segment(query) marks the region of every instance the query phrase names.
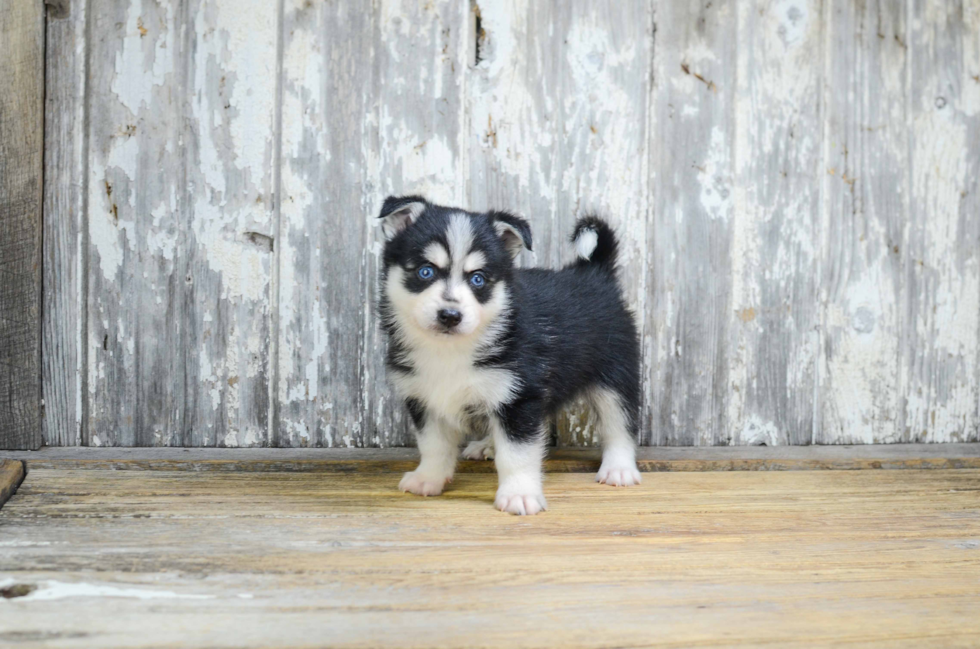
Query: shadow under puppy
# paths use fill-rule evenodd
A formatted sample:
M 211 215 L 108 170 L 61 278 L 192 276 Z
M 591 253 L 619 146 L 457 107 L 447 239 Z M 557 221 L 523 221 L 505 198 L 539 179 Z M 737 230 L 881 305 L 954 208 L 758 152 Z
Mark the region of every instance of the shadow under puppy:
M 421 460 L 417 469 L 404 475 L 399 488 L 423 496 L 439 495 L 453 476 L 462 433 L 476 422 L 487 427 L 488 439 L 470 444 L 465 453 L 471 457 L 494 457 L 499 480 L 494 506 L 505 512 L 531 516 L 547 508 L 542 489 L 542 466 L 550 418 L 577 396 L 585 396 L 597 416 L 603 450 L 597 481 L 610 485 L 633 486 L 641 481 L 634 457 L 639 403 L 639 345 L 635 323 L 623 300 L 615 270 L 617 241 L 609 225 L 594 216 L 578 220 L 572 239 L 578 259 L 560 270 L 515 268 L 514 260 L 523 248 L 532 249 L 531 231 L 526 220 L 505 212 L 476 213 L 432 204 L 418 196 L 386 198 L 380 217 L 385 236 L 380 307 L 382 325 L 389 342 L 387 364 L 395 390 L 404 400 L 416 427 Z

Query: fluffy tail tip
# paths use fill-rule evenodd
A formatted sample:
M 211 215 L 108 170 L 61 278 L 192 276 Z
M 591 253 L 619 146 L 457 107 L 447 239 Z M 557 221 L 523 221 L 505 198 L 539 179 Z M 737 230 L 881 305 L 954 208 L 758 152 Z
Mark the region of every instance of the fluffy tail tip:
M 612 270 L 615 264 L 618 245 L 614 232 L 606 222 L 596 216 L 589 216 L 578 220 L 572 237 L 572 241 L 580 264 L 598 265 Z
M 575 250 L 579 258 L 585 261 L 589 261 L 598 243 L 598 234 L 594 229 L 586 227 L 582 229 L 577 235 L 574 241 Z

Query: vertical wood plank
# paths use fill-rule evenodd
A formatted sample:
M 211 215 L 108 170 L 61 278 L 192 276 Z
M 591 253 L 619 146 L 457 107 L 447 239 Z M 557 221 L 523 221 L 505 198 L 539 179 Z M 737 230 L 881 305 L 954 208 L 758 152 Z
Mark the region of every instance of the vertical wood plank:
M 975 0 L 940 3 L 912 0 L 907 42 L 912 54 L 909 81 L 911 213 L 905 271 L 908 290 L 902 376 L 905 389 L 905 441 L 937 442 L 974 440 L 978 435 L 978 361 L 980 330 L 980 145 L 980 4 Z
M 902 441 L 904 429 L 902 401 L 902 310 L 909 213 L 907 83 L 907 4 L 890 2 L 857 3 L 835 0 L 828 6 L 828 78 L 824 88 L 827 160 L 824 175 L 824 224 L 821 278 L 823 347 L 820 362 L 820 420 L 815 443 L 881 443 Z
M 736 83 L 736 7 L 734 2 L 691 3 L 669 2 L 656 5 L 656 30 L 653 71 L 654 99 L 650 136 L 650 179 L 653 209 L 652 228 L 653 251 L 647 258 L 648 287 L 652 290 L 646 355 L 653 401 L 646 443 L 654 445 L 708 445 L 726 442 L 728 402 L 732 391 L 728 376 L 728 325 L 732 301 L 732 237 L 734 213 L 734 107 Z
M 369 223 L 375 197 L 376 139 L 370 131 L 377 128 L 374 92 L 378 7 L 289 0 L 285 6 L 283 30 L 282 185 L 280 252 L 278 440 L 280 447 L 354 445 L 362 441 L 363 421 L 361 350 L 364 344 L 362 325 L 367 277 L 365 262 Z
M 278 6 L 274 1 L 251 0 L 229 3 L 222 0 L 202 0 L 187 4 L 186 44 L 186 111 L 182 125 L 182 204 L 178 237 L 180 302 L 177 308 L 181 345 L 181 380 L 185 382 L 184 393 L 177 396 L 182 418 L 179 443 L 185 446 L 266 446 L 269 410 L 271 285 L 275 232 L 274 202 L 275 124 L 277 73 Z
M 42 187 L 43 172 L 44 6 L 40 0 L 4 3 L 0 10 L 0 58 L 4 63 L 0 72 L 0 344 L 0 449 L 35 449 L 41 446 L 41 387 L 40 382 Z
M 969 116 L 968 142 L 980 142 L 980 1 L 976 0 L 963 4 L 963 23 L 967 26 L 963 36 L 963 72 L 966 76 L 963 80 L 962 102 L 964 107 L 964 113 Z M 961 214 L 971 220 L 975 237 L 972 244 L 968 238 L 961 245 L 966 246 L 966 251 L 980 252 L 980 146 L 971 146 L 969 150 L 970 166 L 974 173 L 972 174 L 972 184 L 969 179 L 964 190 L 961 190 L 961 196 L 964 200 L 961 206 Z M 975 407 L 971 426 L 968 418 L 964 441 L 980 442 L 980 296 L 978 296 L 978 324 L 973 343 L 975 370 L 973 380 Z M 967 196 L 962 196 L 962 191 L 967 192 Z
M 570 261 L 573 255 L 569 239 L 576 218 L 594 212 L 610 220 L 622 240 L 620 264 L 625 295 L 642 329 L 647 300 L 646 275 L 642 269 L 648 252 L 647 129 L 652 36 L 652 7 L 643 3 L 620 3 L 604 8 L 588 2 L 548 3 L 474 3 L 474 13 L 479 16 L 480 33 L 474 34 L 480 54 L 467 79 L 469 206 L 476 209 L 501 208 L 523 213 L 531 222 L 535 244 L 534 254 L 524 254 L 529 264 L 554 268 Z M 558 445 L 597 444 L 587 413 L 577 406 L 559 418 Z
M 186 225 L 181 219 L 187 189 L 181 172 L 186 151 L 182 128 L 187 87 L 182 31 L 186 18 L 179 3 L 115 0 L 90 7 L 88 31 L 100 37 L 89 39 L 89 144 L 86 181 L 88 312 L 87 360 L 88 442 L 93 445 L 176 445 L 181 443 L 181 400 L 185 390 L 180 364 L 182 345 L 180 311 L 181 285 L 189 279 L 178 275 L 179 237 Z
M 810 444 L 813 433 L 817 357 L 819 348 L 818 270 L 819 210 L 823 138 L 819 99 L 823 74 L 823 21 L 821 0 L 782 0 L 770 3 L 740 3 L 738 14 L 738 57 L 734 147 L 735 155 L 734 227 L 731 244 L 731 301 L 728 311 L 718 315 L 729 330 L 728 354 L 718 361 L 728 367 L 728 396 L 725 437 L 733 444 Z
M 103 6 L 92 17 L 91 29 L 108 31 L 109 37 L 92 43 L 88 211 L 90 300 L 88 354 L 92 444 L 133 445 L 265 445 L 268 427 L 270 280 L 274 245 L 272 208 L 277 19 L 274 3 L 228 9 L 214 2 L 146 4 L 137 1 Z
M 42 432 L 45 446 L 82 445 L 83 403 L 85 371 L 85 318 L 86 314 L 84 248 L 82 237 L 84 229 L 85 112 L 86 70 L 85 65 L 87 0 L 74 0 L 66 16 L 57 19 L 49 8 L 46 32 L 45 91 L 45 180 L 44 185 L 42 362 L 43 374 L 42 386 L 45 405 Z

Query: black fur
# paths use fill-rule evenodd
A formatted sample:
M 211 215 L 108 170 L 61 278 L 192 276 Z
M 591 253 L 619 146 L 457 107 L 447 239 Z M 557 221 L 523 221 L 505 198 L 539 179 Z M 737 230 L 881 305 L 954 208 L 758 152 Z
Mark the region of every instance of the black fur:
M 529 251 L 533 250 L 532 243 L 532 234 L 529 224 L 523 219 L 506 212 L 501 211 L 492 210 L 487 215 L 491 221 L 495 220 L 507 223 L 515 228 L 518 232 L 523 240 L 524 245 Z
M 389 196 L 384 203 L 379 218 L 385 218 L 400 207 L 415 202 L 426 202 L 424 198 L 416 195 L 412 195 L 410 196 L 399 197 Z
M 502 342 L 503 352 L 493 359 L 493 363 L 513 368 L 519 376 L 524 387 L 518 399 L 502 413 L 506 419 L 526 416 L 532 411 L 525 402 L 539 402 L 544 414 L 550 416 L 594 384 L 609 388 L 620 396 L 627 411 L 631 414 L 630 433 L 635 436 L 639 403 L 639 348 L 637 332 L 631 315 L 623 302 L 619 285 L 607 267 L 576 263 L 559 270 L 529 269 L 516 271 L 513 292 L 515 306 L 511 315 L 512 327 Z M 522 425 L 517 432 L 526 431 L 527 427 Z
M 493 227 L 494 220 L 503 220 L 518 230 L 527 248 L 531 248 L 531 231 L 526 221 L 506 212 L 468 213 L 474 234 L 473 249 L 482 251 L 488 260 L 482 270 L 487 278 L 487 292 L 494 283 L 505 282 L 510 295 L 509 309 L 500 316 L 504 325 L 496 341 L 472 360 L 476 366 L 505 368 L 517 376 L 520 388 L 514 397 L 488 414 L 499 417 L 510 439 L 528 441 L 541 434 L 545 420 L 582 393 L 597 385 L 617 393 L 626 412 L 630 435 L 635 439 L 638 422 L 640 371 L 639 339 L 633 317 L 625 303 L 615 273 L 617 242 L 611 227 L 594 215 L 578 221 L 575 234 L 588 227 L 596 231 L 598 242 L 589 260 L 580 259 L 559 270 L 515 269 L 510 255 Z M 425 263 L 422 251 L 433 241 L 445 241 L 449 218 L 462 210 L 428 204 L 415 222 L 388 241 L 384 249 L 382 282 L 396 264 L 406 269 L 406 289 L 415 292 L 425 289 L 413 279 L 416 268 Z M 383 289 L 380 307 L 382 326 L 389 336 L 388 366 L 394 371 L 413 372 L 405 353 L 404 343 L 395 335 L 398 323 Z M 408 408 L 417 426 L 426 419 L 426 405 L 417 398 L 408 399 Z M 381 218 L 404 204 L 424 199 L 411 197 L 386 199 Z
M 417 429 L 421 429 L 424 426 L 426 414 L 424 406 L 418 399 L 410 398 L 406 399 L 405 403 L 413 422 Z

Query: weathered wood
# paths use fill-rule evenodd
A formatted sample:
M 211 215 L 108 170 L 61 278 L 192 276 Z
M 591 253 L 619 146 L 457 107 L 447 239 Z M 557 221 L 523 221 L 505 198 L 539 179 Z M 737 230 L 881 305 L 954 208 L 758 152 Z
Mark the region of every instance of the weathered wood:
M 911 204 L 904 270 L 906 284 L 903 363 L 904 441 L 946 442 L 978 439 L 980 392 L 980 215 L 980 86 L 980 9 L 975 1 L 935 3 L 912 0 L 911 21 L 905 40 L 910 50 L 908 109 L 912 127 L 907 181 Z
M 190 191 L 182 174 L 188 149 L 184 129 L 188 81 L 184 54 L 186 47 L 186 17 L 176 2 L 145 4 L 123 0 L 92 4 L 87 21 L 89 35 L 99 34 L 88 41 L 88 144 L 85 183 L 86 216 L 87 324 L 86 346 L 88 409 L 84 439 L 90 445 L 170 445 L 182 443 L 180 427 L 184 412 L 185 377 L 179 361 L 182 354 L 182 285 L 195 278 L 179 275 L 182 244 L 190 236 L 186 205 Z
M 276 242 L 274 169 L 276 165 L 277 41 L 279 37 L 277 3 L 264 0 L 237 1 L 199 0 L 187 3 L 173 2 L 173 12 L 184 15 L 180 26 L 185 39 L 180 64 L 187 76 L 181 88 L 183 97 L 176 107 L 181 117 L 181 179 L 178 202 L 176 285 L 180 302 L 175 306 L 181 353 L 174 361 L 178 389 L 183 381 L 183 393 L 177 393 L 178 435 L 172 443 L 185 446 L 264 446 L 268 443 L 272 272 Z
M 416 449 L 335 448 L 331 449 L 204 449 L 135 448 L 94 449 L 86 448 L 47 448 L 39 452 L 5 453 L 8 458 L 26 462 L 30 469 L 92 469 L 149 471 L 290 472 L 346 473 L 399 472 L 413 469 L 419 460 Z M 642 471 L 746 471 L 980 468 L 980 443 L 950 444 L 939 445 L 907 444 L 842 446 L 649 447 L 638 449 L 638 465 Z M 550 449 L 544 465 L 547 473 L 596 472 L 601 455 L 597 449 L 565 449 Z M 493 462 L 461 461 L 457 473 L 494 473 Z
M 646 258 L 650 298 L 646 329 L 645 352 L 653 397 L 649 423 L 644 432 L 644 443 L 679 445 L 729 444 L 731 440 L 728 409 L 734 388 L 726 359 L 731 358 L 728 325 L 732 311 L 735 180 L 734 156 L 737 38 L 734 28 L 739 18 L 734 1 L 709 3 L 669 2 L 657 8 L 652 74 L 654 81 L 650 136 L 650 162 L 652 253 Z
M 80 0 L 44 0 L 44 3 L 47 9 L 47 14 L 49 18 L 56 19 L 63 19 L 69 17 L 71 13 L 72 3 L 79 3 Z
M 909 192 L 895 189 L 907 186 L 909 163 L 908 74 L 907 7 L 904 3 L 879 2 L 863 4 L 841 1 L 828 4 L 831 29 L 827 53 L 829 77 L 824 89 L 826 168 L 819 170 L 823 176 L 823 216 L 821 292 L 825 305 L 822 319 L 818 418 L 814 439 L 816 443 L 895 442 L 905 439 L 903 418 L 903 355 L 911 351 L 903 348 L 903 301 L 908 291 L 904 275 L 908 248 Z
M 88 347 L 86 337 L 87 298 L 85 208 L 86 128 L 86 32 L 87 0 L 74 0 L 66 19 L 57 19 L 49 3 L 46 39 L 45 84 L 45 165 L 43 243 L 43 275 L 42 386 L 45 405 L 42 432 L 45 445 L 70 446 L 82 444 L 84 412 L 88 405 L 89 394 L 85 387 Z
M 375 50 L 380 32 L 377 7 L 292 0 L 286 3 L 283 27 L 282 166 L 279 250 L 278 353 L 277 446 L 297 447 L 347 445 L 362 437 L 364 406 L 362 399 L 366 370 L 360 362 L 364 341 L 366 285 L 374 279 L 367 274 L 369 230 L 376 173 L 378 107 L 375 96 Z
M 727 354 L 717 361 L 728 369 L 728 382 L 717 387 L 727 395 L 723 437 L 714 439 L 735 444 L 811 444 L 819 346 L 818 259 L 820 183 L 822 179 L 823 142 L 820 95 L 822 85 L 825 24 L 819 0 L 807 0 L 767 4 L 739 3 L 737 14 L 737 67 L 735 77 L 726 83 L 738 83 L 735 96 L 732 187 L 725 176 L 715 175 L 712 195 L 702 182 L 702 202 L 709 212 L 719 199 L 731 215 L 731 296 L 728 311 L 716 316 L 728 327 Z
M 0 10 L 0 61 L 4 61 L 0 74 L 0 449 L 32 449 L 41 446 L 41 388 L 40 379 L 42 191 L 43 168 L 44 28 L 44 5 L 40 0 L 4 3 Z
M 0 459 L 0 509 L 6 501 L 15 494 L 23 479 L 25 474 L 24 463 L 19 460 Z
M 203 1 L 192 4 L 171 2 L 150 6 L 129 2 L 101 5 L 90 19 L 93 28 L 109 34 L 90 44 L 90 133 L 87 213 L 89 240 L 88 382 L 91 394 L 87 441 L 94 445 L 265 445 L 268 428 L 270 285 L 274 241 L 273 190 L 277 17 L 274 4 L 261 2 L 250 8 Z
M 980 527 L 980 471 L 659 474 L 630 489 L 606 489 L 582 474 L 548 476 L 549 511 L 531 520 L 492 511 L 493 475 L 460 475 L 443 497 L 424 499 L 396 492 L 390 475 L 201 474 L 31 470 L 19 492 L 0 513 L 0 589 L 24 583 L 33 592 L 1 602 L 0 643 L 67 643 L 77 647 L 129 646 L 309 646 L 312 642 L 332 646 L 440 647 L 781 646 L 971 647 L 980 643 L 980 619 L 976 614 Z

